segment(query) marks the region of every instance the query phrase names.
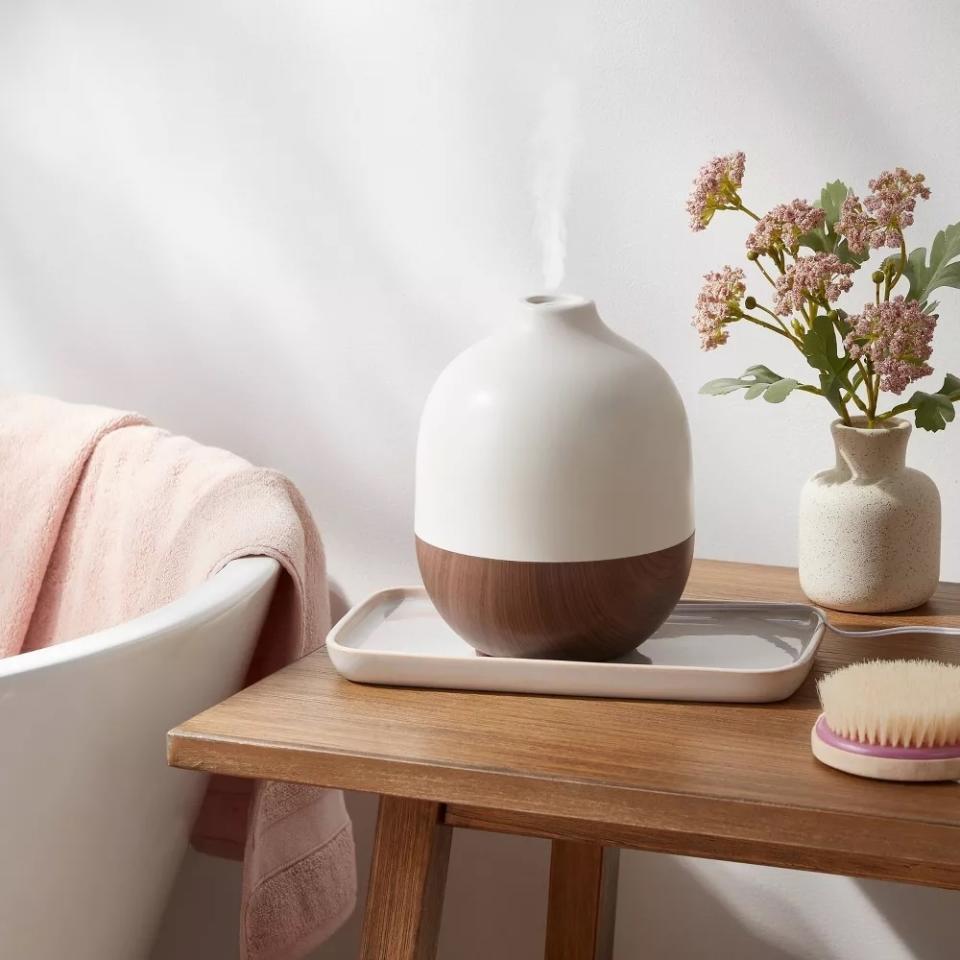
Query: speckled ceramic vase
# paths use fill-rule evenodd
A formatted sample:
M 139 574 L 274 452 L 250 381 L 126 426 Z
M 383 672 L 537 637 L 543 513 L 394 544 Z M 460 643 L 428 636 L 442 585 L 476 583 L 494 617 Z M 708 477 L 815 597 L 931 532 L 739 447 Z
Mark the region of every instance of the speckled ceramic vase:
M 939 581 L 941 511 L 939 491 L 928 475 L 905 465 L 907 446 L 912 427 L 907 421 L 892 419 L 884 427 L 868 429 L 856 421 L 848 427 L 838 420 L 831 425 L 836 451 L 836 465 L 811 477 L 802 490 L 799 514 L 799 562 L 801 586 L 813 603 L 838 610 L 875 613 L 895 612 L 919 606 L 931 597 Z

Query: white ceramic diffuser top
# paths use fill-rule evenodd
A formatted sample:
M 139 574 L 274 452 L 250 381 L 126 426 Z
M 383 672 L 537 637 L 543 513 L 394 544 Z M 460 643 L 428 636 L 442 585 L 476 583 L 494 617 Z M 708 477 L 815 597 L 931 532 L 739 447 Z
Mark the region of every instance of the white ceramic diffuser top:
M 415 530 L 419 539 L 448 551 L 493 559 L 538 562 L 594 561 L 640 555 L 671 547 L 690 537 L 694 529 L 689 429 L 682 401 L 669 375 L 648 353 L 612 332 L 600 318 L 592 301 L 571 295 L 530 297 L 518 306 L 518 316 L 494 334 L 462 353 L 443 371 L 427 399 L 421 421 L 417 452 Z

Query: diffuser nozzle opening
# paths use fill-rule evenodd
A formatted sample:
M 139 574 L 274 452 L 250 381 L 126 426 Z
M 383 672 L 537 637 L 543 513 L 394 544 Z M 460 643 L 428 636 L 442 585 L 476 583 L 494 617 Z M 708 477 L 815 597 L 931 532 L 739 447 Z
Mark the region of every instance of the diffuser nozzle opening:
M 559 293 L 557 294 L 538 294 L 529 296 L 525 298 L 525 303 L 532 306 L 572 307 L 575 306 L 581 306 L 589 302 L 586 298 L 578 295 Z

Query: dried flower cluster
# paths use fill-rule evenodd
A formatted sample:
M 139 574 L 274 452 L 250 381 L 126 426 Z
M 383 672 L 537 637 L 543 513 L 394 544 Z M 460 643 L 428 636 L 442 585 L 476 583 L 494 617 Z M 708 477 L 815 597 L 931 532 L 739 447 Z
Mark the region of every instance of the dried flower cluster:
M 846 239 L 849 249 L 855 253 L 860 254 L 865 252 L 872 246 L 878 247 L 884 245 L 886 237 L 886 231 L 880 230 L 876 222 L 869 215 L 858 197 L 851 195 L 845 199 L 841 208 L 841 215 L 836 228 Z
M 918 301 L 908 301 L 898 295 L 890 301 L 867 305 L 861 314 L 849 317 L 851 329 L 845 340 L 846 347 L 852 359 L 869 358 L 875 371 L 880 374 L 880 388 L 898 395 L 912 382 L 934 372 L 927 362 L 932 352 L 932 339 L 937 320 L 937 316 L 924 313 Z
M 899 247 L 902 241 L 902 231 L 913 224 L 917 198 L 929 199 L 931 192 L 925 185 L 925 176 L 921 174 L 912 175 L 899 166 L 893 171 L 885 171 L 868 183 L 872 193 L 862 202 L 853 194 L 844 201 L 837 229 L 846 239 L 850 249 L 857 254 L 872 248 Z
M 686 207 L 689 214 L 691 230 L 698 231 L 705 229 L 717 210 L 735 208 L 738 202 L 738 191 L 742 183 L 745 166 L 745 155 L 742 151 L 728 155 L 715 157 L 699 171 Z
M 733 210 L 754 220 L 746 244 L 746 257 L 757 269 L 756 279 L 769 293 L 768 306 L 747 290 L 745 271 L 730 266 L 705 274 L 692 321 L 704 350 L 712 350 L 728 341 L 730 326 L 737 321 L 760 327 L 788 341 L 820 375 L 812 383 L 786 377 L 762 365 L 753 365 L 739 378 L 722 378 L 706 384 L 701 392 L 725 394 L 742 389 L 749 400 L 760 396 L 779 404 L 795 390 L 824 397 L 846 425 L 852 424 L 851 414 L 862 415 L 869 427 L 880 426 L 888 419 L 910 410 L 921 428 L 940 431 L 954 418 L 952 405 L 960 402 L 960 378 L 949 375 L 935 394 L 918 391 L 883 413 L 878 408 L 881 392 L 901 394 L 909 384 L 934 372 L 929 364 L 937 318 L 929 295 L 940 286 L 960 287 L 960 222 L 941 231 L 929 251 L 922 249 L 908 254 L 903 231 L 913 224 L 917 200 L 931 197 L 923 174 L 896 167 L 869 181 L 869 194 L 862 200 L 840 180 L 826 184 L 816 205 L 799 198 L 775 206 L 761 216 L 746 206 L 741 193 L 745 163 L 743 152 L 714 157 L 700 170 L 686 205 L 693 231 L 703 230 L 719 210 Z M 854 275 L 874 251 L 887 247 L 899 248 L 872 271 L 873 296 L 856 315 L 849 316 L 837 302 L 852 289 Z M 910 284 L 906 295 L 893 295 L 902 279 Z
M 822 306 L 835 302 L 843 293 L 849 291 L 853 282 L 850 275 L 854 272 L 854 267 L 841 261 L 835 254 L 817 253 L 811 256 L 797 257 L 794 262 L 776 282 L 775 312 L 781 316 L 789 316 L 795 311 L 802 313 L 809 301 Z
M 697 299 L 693 324 L 699 332 L 703 349 L 710 350 L 726 342 L 729 337 L 724 325 L 729 321 L 738 317 L 740 313 L 740 304 L 746 290 L 745 275 L 742 269 L 725 266 L 721 272 L 707 273 L 704 277 L 705 282 Z
M 824 213 L 822 209 L 812 207 L 806 200 L 796 199 L 788 204 L 779 204 L 762 217 L 748 237 L 746 244 L 748 251 L 757 254 L 771 255 L 781 248 L 793 253 L 798 249 L 800 238 L 805 234 L 824 224 Z

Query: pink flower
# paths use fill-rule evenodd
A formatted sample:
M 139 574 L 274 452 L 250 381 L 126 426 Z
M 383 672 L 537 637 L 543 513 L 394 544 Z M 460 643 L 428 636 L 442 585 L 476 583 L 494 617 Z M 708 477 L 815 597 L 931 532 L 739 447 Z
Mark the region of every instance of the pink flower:
M 911 175 L 903 167 L 897 167 L 894 172 L 886 171 L 868 184 L 872 192 L 864 202 L 864 206 L 877 222 L 880 229 L 886 232 L 886 246 L 899 246 L 899 234 L 902 229 L 911 225 L 914 219 L 913 214 L 917 198 L 929 199 L 931 192 L 924 184 L 925 178 L 923 174 Z M 875 242 L 875 246 L 881 245 Z
M 873 234 L 877 224 L 866 212 L 860 200 L 854 194 L 845 199 L 841 208 L 841 214 L 837 224 L 837 231 L 846 238 L 847 244 L 850 250 L 858 254 L 862 253 L 870 247 Z
M 741 151 L 724 156 L 716 156 L 700 169 L 686 205 L 690 218 L 691 229 L 697 232 L 706 228 L 717 209 L 728 209 L 738 202 L 737 192 L 742 183 L 745 165 L 745 154 Z
M 902 231 L 913 223 L 916 198 L 928 199 L 931 191 L 925 185 L 925 176 L 921 174 L 912 175 L 901 166 L 892 171 L 885 171 L 868 183 L 872 193 L 862 202 L 855 196 L 848 197 L 844 202 L 837 228 L 840 233 L 846 237 L 849 248 L 859 254 L 869 248 L 898 247 L 901 241 Z
M 742 269 L 725 266 L 721 272 L 711 272 L 704 275 L 705 282 L 697 298 L 695 312 L 692 323 L 700 334 L 702 349 L 707 350 L 714 349 L 728 340 L 728 334 L 725 324 L 738 318 L 740 314 L 740 302 L 746 292 L 745 275 Z
M 747 239 L 747 250 L 759 254 L 768 254 L 779 247 L 794 251 L 798 248 L 800 236 L 824 224 L 825 215 L 823 210 L 812 206 L 804 200 L 796 199 L 788 204 L 779 204 L 762 217 Z
M 833 302 L 852 287 L 851 275 L 854 271 L 853 265 L 843 263 L 835 254 L 820 253 L 797 258 L 777 280 L 776 291 L 775 312 L 782 316 L 788 316 L 794 311 L 801 311 L 807 298 L 823 302 Z
M 925 314 L 917 301 L 907 301 L 900 295 L 890 301 L 866 305 L 862 313 L 848 318 L 852 330 L 845 339 L 845 346 L 854 361 L 862 356 L 869 358 L 875 369 L 881 376 L 880 385 L 883 390 L 899 394 L 913 381 L 933 373 L 932 368 L 926 363 L 932 352 L 932 337 L 938 320 L 935 315 Z

